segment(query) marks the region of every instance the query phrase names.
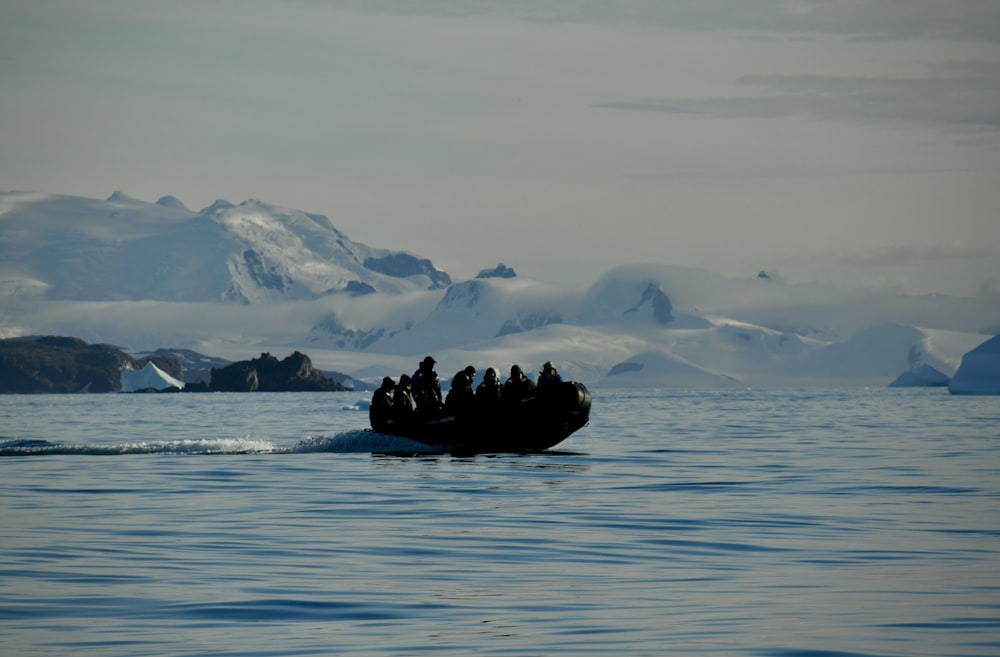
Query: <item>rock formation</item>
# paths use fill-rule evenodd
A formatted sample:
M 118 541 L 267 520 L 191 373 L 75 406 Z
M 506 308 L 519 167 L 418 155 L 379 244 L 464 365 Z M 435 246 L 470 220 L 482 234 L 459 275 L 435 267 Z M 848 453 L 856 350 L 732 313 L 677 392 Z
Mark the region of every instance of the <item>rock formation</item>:
M 308 356 L 296 351 L 281 361 L 269 353 L 262 353 L 260 357 L 247 361 L 239 361 L 220 369 L 212 368 L 209 390 L 232 392 L 332 391 L 349 389 L 327 377 L 314 368 Z

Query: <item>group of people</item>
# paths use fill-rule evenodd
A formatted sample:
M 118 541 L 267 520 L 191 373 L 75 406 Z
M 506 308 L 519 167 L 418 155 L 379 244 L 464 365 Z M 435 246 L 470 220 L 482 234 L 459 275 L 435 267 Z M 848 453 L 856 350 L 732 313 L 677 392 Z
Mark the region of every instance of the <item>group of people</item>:
M 491 367 L 486 370 L 482 382 L 473 389 L 477 369 L 471 364 L 455 374 L 447 394 L 443 399 L 439 377 L 434 368 L 437 360 L 427 355 L 413 375 L 401 374 L 398 383 L 388 376 L 383 378 L 381 386 L 374 393 L 369 410 L 372 429 L 381 432 L 389 431 L 393 426 L 404 427 L 417 421 L 424 421 L 448 415 L 462 415 L 474 410 L 486 413 L 497 412 L 506 404 L 518 403 L 525 398 L 545 393 L 563 380 L 551 360 L 543 365 L 536 383 L 526 376 L 519 365 L 512 365 L 509 379 L 501 385 L 496 370 Z

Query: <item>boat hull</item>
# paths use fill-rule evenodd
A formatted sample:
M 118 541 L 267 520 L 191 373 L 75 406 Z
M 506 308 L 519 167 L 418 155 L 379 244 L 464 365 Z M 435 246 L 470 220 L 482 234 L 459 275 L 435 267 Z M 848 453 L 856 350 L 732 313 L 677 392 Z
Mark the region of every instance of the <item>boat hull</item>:
M 406 426 L 392 426 L 388 432 L 457 454 L 496 453 L 526 453 L 543 451 L 557 445 L 589 422 L 591 396 L 584 384 L 570 381 L 559 384 L 549 392 L 527 398 L 515 403 L 501 403 L 494 409 L 479 409 L 466 415 L 448 416 Z

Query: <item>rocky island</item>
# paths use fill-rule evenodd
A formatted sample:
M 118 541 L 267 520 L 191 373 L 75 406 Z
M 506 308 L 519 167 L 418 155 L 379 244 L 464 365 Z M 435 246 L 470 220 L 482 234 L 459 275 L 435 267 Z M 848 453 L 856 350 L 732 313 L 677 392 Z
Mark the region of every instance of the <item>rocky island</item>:
M 78 338 L 57 336 L 0 339 L 0 393 L 15 394 L 46 394 L 128 392 L 274 392 L 335 391 L 352 389 L 315 368 L 308 356 L 297 351 L 281 360 L 265 352 L 258 358 L 210 368 L 210 381 L 186 381 L 183 361 L 164 352 L 148 358 L 137 358 L 114 346 L 105 344 L 90 344 Z

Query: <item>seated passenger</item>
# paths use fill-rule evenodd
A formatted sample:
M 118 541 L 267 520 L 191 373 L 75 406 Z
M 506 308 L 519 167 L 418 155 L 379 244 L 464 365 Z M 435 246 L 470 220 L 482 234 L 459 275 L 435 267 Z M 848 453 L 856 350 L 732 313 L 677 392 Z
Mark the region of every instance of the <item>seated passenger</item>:
M 427 356 L 420 364 L 419 369 L 414 374 L 411 382 L 412 396 L 416 406 L 416 412 L 422 418 L 427 419 L 440 417 L 443 408 L 439 377 L 434 369 L 436 362 L 431 356 Z
M 485 371 L 484 378 L 477 388 L 475 393 L 477 405 L 486 409 L 492 409 L 501 401 L 502 392 L 498 377 L 495 369 L 491 367 Z
M 476 371 L 474 367 L 470 365 L 458 373 L 452 378 L 451 387 L 446 398 L 445 405 L 446 409 L 449 413 L 457 415 L 464 413 L 472 408 L 475 398 L 472 384 Z
M 505 403 L 517 403 L 526 398 L 535 395 L 535 385 L 529 378 L 525 377 L 523 372 L 519 365 L 514 364 L 511 368 L 510 373 L 510 378 L 503 384 L 502 393 L 502 398 Z
M 563 382 L 562 377 L 558 374 L 555 366 L 552 361 L 546 361 L 542 368 L 537 381 L 536 389 L 539 394 L 543 394 L 553 389 L 559 384 Z
M 415 418 L 415 414 L 411 392 L 411 377 L 405 374 L 402 374 L 394 390 L 392 402 L 392 416 L 396 425 L 400 427 L 405 427 L 411 424 Z
M 384 377 L 382 384 L 373 395 L 369 409 L 370 421 L 372 429 L 377 432 L 387 432 L 393 423 L 392 412 L 392 398 L 395 385 L 393 380 L 389 377 Z

